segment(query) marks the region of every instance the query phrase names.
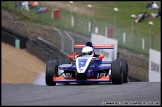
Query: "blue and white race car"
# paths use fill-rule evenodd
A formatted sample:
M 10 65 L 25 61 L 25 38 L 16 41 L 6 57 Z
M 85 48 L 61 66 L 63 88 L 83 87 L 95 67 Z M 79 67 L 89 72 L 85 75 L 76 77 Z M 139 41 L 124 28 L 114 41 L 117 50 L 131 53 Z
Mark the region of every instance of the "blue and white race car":
M 70 55 L 69 58 L 70 59 L 62 59 L 58 60 L 48 61 L 46 68 L 46 83 L 48 86 L 52 86 L 57 84 L 55 83 L 61 83 L 68 84 L 72 82 L 74 82 L 80 84 L 92 83 L 107 82 L 111 82 L 114 84 L 118 84 L 127 83 L 128 70 L 128 66 L 127 62 L 124 58 L 112 60 L 113 61 L 103 61 L 104 56 L 95 54 L 94 50 L 97 49 L 114 49 L 114 44 L 94 45 L 93 46 L 91 42 L 87 42 L 86 45 L 74 45 L 75 54 Z M 77 54 L 75 53 L 79 51 L 77 50 L 81 50 L 82 52 L 81 54 Z

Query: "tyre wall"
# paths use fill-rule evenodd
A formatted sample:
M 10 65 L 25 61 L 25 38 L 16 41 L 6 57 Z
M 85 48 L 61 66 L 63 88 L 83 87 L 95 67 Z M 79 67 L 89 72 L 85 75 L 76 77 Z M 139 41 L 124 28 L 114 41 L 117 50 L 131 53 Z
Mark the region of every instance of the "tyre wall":
M 21 49 L 22 49 L 26 48 L 28 52 L 29 51 L 32 55 L 33 54 L 39 58 L 43 61 L 46 62 L 50 60 L 59 59 L 67 58 L 67 56 L 61 51 L 59 49 L 49 42 L 43 39 L 44 38 L 36 37 L 30 38 L 23 36 L 20 34 L 6 27 L 2 27 L 1 35 L 2 41 L 11 45 L 15 47 L 15 48 L 18 47 Z M 21 46 L 17 46 L 17 40 L 19 40 L 19 45 Z
M 14 31 L 2 26 L 1 37 L 2 41 L 11 45 L 15 47 L 16 48 L 20 48 L 21 49 L 26 48 L 26 42 L 27 38 L 19 35 L 18 33 L 14 32 Z
M 42 60 L 47 63 L 47 61 L 56 59 L 60 59 L 67 58 L 67 57 L 64 53 L 54 46 L 46 41 L 42 40 L 44 39 L 37 39 L 39 38 L 36 39 L 27 41 L 27 51 L 28 51 L 32 54 L 33 54 Z

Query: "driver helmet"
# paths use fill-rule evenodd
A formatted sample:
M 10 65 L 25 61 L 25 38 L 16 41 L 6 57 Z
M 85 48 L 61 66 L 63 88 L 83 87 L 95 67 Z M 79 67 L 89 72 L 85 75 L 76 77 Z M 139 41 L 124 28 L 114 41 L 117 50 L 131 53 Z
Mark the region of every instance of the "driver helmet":
M 87 46 L 92 47 L 93 49 L 93 44 L 91 42 L 87 42 L 86 45 Z
M 86 45 L 82 50 L 82 54 L 92 55 L 93 53 L 93 46 L 91 42 L 87 42 Z

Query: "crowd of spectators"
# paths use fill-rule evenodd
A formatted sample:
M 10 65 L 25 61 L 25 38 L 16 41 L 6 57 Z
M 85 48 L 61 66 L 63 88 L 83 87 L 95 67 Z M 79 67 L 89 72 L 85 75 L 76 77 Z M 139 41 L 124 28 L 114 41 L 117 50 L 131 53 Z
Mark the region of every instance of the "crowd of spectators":
M 155 1 L 151 2 L 150 2 L 146 4 L 146 7 L 150 9 L 156 9 L 157 11 L 157 13 L 150 13 L 150 15 L 147 11 L 143 12 L 140 12 L 139 15 L 136 16 L 134 21 L 135 23 L 142 22 L 144 19 L 149 18 L 156 18 L 161 17 L 161 8 L 159 8 L 159 7 Z
M 31 8 L 35 8 L 36 13 L 48 12 L 48 7 L 47 6 L 43 6 L 36 1 L 17 1 L 16 4 L 17 6 L 21 7 L 22 11 L 23 10 L 29 11 Z
M 153 2 L 148 2 L 146 5 L 147 8 L 152 9 L 159 9 L 159 7 L 155 1 L 151 1 Z

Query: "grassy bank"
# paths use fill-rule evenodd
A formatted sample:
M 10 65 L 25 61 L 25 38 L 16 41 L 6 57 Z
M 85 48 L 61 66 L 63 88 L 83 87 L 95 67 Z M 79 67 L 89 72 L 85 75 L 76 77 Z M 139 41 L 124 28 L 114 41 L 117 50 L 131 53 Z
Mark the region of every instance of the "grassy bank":
M 157 10 L 147 9 L 146 6 L 147 1 L 128 1 L 130 2 L 124 1 L 110 1 L 112 2 L 106 1 L 96 1 L 90 2 L 86 1 L 78 2 L 74 2 L 74 5 L 72 6 L 73 10 L 72 14 L 70 14 L 70 9 L 67 1 L 65 2 L 49 2 L 45 5 L 48 5 L 49 9 L 50 10 L 46 13 L 37 14 L 34 8 L 32 10 L 31 8 L 29 12 L 23 10 L 19 7 L 18 6 L 15 12 L 15 8 L 14 1 L 10 2 L 2 2 L 2 8 L 10 11 L 16 14 L 20 20 L 24 21 L 28 21 L 34 23 L 47 25 L 51 26 L 55 26 L 81 34 L 83 34 L 89 36 L 91 33 L 87 31 L 88 27 L 88 12 L 89 10 L 90 19 L 92 22 L 92 29 L 93 33 L 95 31 L 95 27 L 98 26 L 99 28 L 99 34 L 105 35 L 105 27 L 110 27 L 114 26 L 114 15 L 116 14 L 115 27 L 115 33 L 114 38 L 118 39 L 119 41 L 119 45 L 123 47 L 128 49 L 137 51 L 146 55 L 148 55 L 149 49 L 150 47 L 157 50 L 161 51 L 161 19 L 159 18 L 150 18 L 146 19 L 142 22 L 138 23 L 134 23 L 134 31 L 132 34 L 132 21 L 131 14 L 133 14 L 137 15 L 141 12 L 147 11 L 147 13 L 157 13 Z M 60 10 L 60 17 L 59 19 L 55 19 L 51 18 L 51 14 L 52 10 L 56 8 Z M 125 44 L 122 43 L 122 37 L 123 32 L 126 32 L 127 36 L 127 43 Z M 75 19 L 75 23 L 74 27 L 71 27 L 70 19 L 70 15 L 73 15 Z M 145 50 L 141 49 L 141 45 L 142 45 L 141 41 L 144 37 L 145 41 Z M 113 8 L 116 7 L 120 10 L 118 12 L 114 14 Z M 150 21 L 151 21 L 155 24 L 150 28 L 150 27 L 148 23 Z M 93 8 L 88 10 L 87 5 L 87 4 L 91 4 Z M 160 6 L 160 2 L 157 2 L 159 6 Z M 43 4 L 43 1 L 39 3 Z

